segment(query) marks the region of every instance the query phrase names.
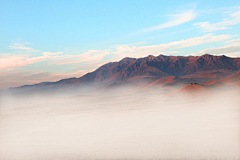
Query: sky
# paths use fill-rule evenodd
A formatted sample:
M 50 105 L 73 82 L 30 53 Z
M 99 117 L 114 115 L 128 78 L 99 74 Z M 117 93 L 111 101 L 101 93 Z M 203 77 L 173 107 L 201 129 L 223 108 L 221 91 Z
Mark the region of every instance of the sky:
M 89 72 L 93 71 L 102 65 L 109 62 L 118 61 L 125 57 L 133 57 L 137 58 L 152 55 L 157 56 L 161 54 L 167 55 L 198 56 L 206 53 L 216 55 L 224 55 L 232 57 L 240 57 L 240 2 L 235 0 L 215 0 L 209 1 L 201 0 L 197 1 L 191 0 L 173 0 L 169 1 L 163 0 L 122 0 L 116 1 L 100 0 L 79 1 L 49 0 L 34 1 L 20 0 L 0 0 L 0 89 L 4 89 L 43 82 L 52 81 L 73 77 L 79 77 Z

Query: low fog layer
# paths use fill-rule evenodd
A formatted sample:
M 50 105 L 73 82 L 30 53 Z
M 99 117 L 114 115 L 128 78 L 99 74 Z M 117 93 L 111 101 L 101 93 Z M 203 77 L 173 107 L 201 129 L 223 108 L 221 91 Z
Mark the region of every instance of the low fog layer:
M 188 160 L 192 159 L 231 160 L 238 160 L 240 153 L 240 133 L 239 129 L 240 119 L 239 90 L 220 91 L 200 94 L 180 92 L 175 92 L 167 94 L 157 91 L 142 90 L 137 92 L 120 92 L 108 94 L 104 93 L 93 94 L 69 95 L 39 96 L 23 96 L 19 97 L 8 95 L 2 96 L 1 100 L 0 117 L 0 160 L 32 160 L 61 159 L 66 160 L 71 159 L 172 159 L 184 159 Z

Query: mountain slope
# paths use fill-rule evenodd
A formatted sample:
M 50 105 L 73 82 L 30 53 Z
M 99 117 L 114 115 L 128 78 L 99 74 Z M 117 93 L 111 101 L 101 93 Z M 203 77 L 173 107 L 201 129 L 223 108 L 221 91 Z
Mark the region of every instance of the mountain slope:
M 77 79 L 76 78 L 76 82 L 85 83 L 96 83 L 116 81 L 120 81 L 125 80 L 132 77 L 141 76 L 156 76 L 160 78 L 168 76 L 182 76 L 194 73 L 198 71 L 218 70 L 222 69 L 225 70 L 229 70 L 233 71 L 240 70 L 240 58 L 232 58 L 224 56 L 216 56 L 205 54 L 205 55 L 195 57 L 193 56 L 183 57 L 185 56 L 168 56 L 160 55 L 156 57 L 151 55 L 147 57 L 138 59 L 134 58 L 125 58 L 118 62 L 112 62 L 102 66 L 93 72 L 87 74 Z
M 239 72 L 235 74 L 219 80 L 214 80 L 203 83 L 204 86 L 211 86 L 215 87 L 218 86 L 233 85 L 240 87 L 240 72 Z
M 200 72 L 203 73 L 213 70 L 217 73 L 219 73 L 215 71 L 222 70 L 232 73 L 240 70 L 240 58 L 232 58 L 224 56 L 215 56 L 206 54 L 201 56 L 167 56 L 163 55 L 155 56 L 150 55 L 146 57 L 142 58 L 125 58 L 118 62 L 111 62 L 104 65 L 100 67 L 94 71 L 86 74 L 80 78 L 76 78 L 64 79 L 56 82 L 46 83 L 42 83 L 42 85 L 24 86 L 18 88 L 39 88 L 44 89 L 72 88 L 76 86 L 81 86 L 82 84 L 95 85 L 108 85 L 112 83 L 123 83 L 131 81 L 132 82 L 138 79 L 147 81 L 147 83 L 151 83 L 155 81 L 164 77 L 172 76 L 177 77 L 189 75 Z M 214 79 L 224 78 L 222 75 L 210 76 L 207 74 L 208 77 Z M 184 82 L 188 82 L 187 78 Z M 204 77 L 204 74 L 201 75 Z

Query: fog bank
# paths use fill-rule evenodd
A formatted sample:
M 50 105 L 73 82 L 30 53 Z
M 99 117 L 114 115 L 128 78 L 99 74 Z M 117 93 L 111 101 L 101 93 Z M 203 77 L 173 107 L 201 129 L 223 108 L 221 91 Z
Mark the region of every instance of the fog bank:
M 206 93 L 199 95 L 186 94 L 181 93 L 169 94 L 163 94 L 160 92 L 150 92 L 142 90 L 141 92 L 124 93 L 110 94 L 62 96 L 44 97 L 21 97 L 21 102 L 17 103 L 15 97 L 7 96 L 1 101 L 0 116 L 0 159 L 15 160 L 70 159 L 164 159 L 185 159 L 238 160 L 240 151 L 240 128 L 240 110 L 239 91 L 228 91 L 214 94 Z

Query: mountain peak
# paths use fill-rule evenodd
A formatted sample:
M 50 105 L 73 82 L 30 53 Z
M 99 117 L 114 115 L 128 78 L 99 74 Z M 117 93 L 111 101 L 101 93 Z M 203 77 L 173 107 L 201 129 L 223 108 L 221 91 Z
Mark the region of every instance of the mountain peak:
M 146 56 L 150 58 L 155 58 L 155 56 L 151 55 Z
M 223 58 L 230 58 L 230 57 L 223 55 L 219 57 Z
M 120 62 L 127 61 L 137 59 L 135 58 L 130 57 L 126 57 L 122 59 L 118 62 Z
M 146 57 L 140 58 L 134 58 L 126 57 L 121 60 L 117 62 L 108 63 L 100 67 L 94 71 L 86 74 L 79 78 L 74 78 L 66 79 L 51 83 L 52 84 L 69 84 L 73 83 L 80 84 L 109 84 L 115 82 L 126 82 L 135 77 L 141 77 L 145 79 L 158 79 L 169 76 L 183 76 L 188 75 L 199 72 L 209 72 L 212 70 L 223 70 L 232 72 L 233 71 L 240 71 L 240 58 L 226 58 L 226 56 L 216 56 L 208 54 L 203 54 L 205 55 L 195 57 L 191 56 L 170 56 L 160 55 L 156 57 L 152 55 Z
M 201 56 L 202 57 L 213 57 L 213 55 L 207 54 L 207 53 Z
M 149 60 L 152 60 L 156 58 L 156 57 L 152 55 L 148 55 L 146 58 Z

